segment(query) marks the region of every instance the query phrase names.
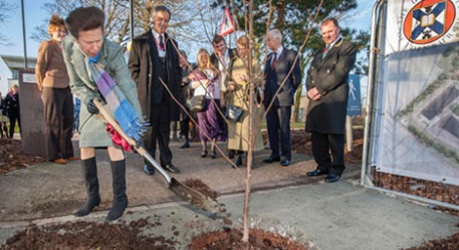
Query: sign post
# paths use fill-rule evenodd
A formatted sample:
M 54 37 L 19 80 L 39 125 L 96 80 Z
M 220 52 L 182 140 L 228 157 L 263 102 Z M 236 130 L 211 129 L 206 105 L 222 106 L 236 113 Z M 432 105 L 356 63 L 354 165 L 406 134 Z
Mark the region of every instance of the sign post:
M 360 77 L 357 75 L 350 74 L 348 79 L 349 91 L 347 110 L 346 123 L 345 132 L 346 130 L 346 139 L 347 151 L 349 152 L 353 150 L 353 144 L 352 125 L 352 121 L 351 116 L 361 115 L 361 100 L 360 81 Z

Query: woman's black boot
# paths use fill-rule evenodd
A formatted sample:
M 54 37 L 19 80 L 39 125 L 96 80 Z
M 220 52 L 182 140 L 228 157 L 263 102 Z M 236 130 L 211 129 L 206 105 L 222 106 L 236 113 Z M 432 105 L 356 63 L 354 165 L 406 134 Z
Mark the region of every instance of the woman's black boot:
M 75 216 L 80 217 L 88 215 L 92 210 L 95 207 L 99 205 L 101 201 L 99 193 L 99 187 L 97 173 L 97 168 L 96 161 L 95 157 L 93 157 L 85 160 L 81 160 L 81 164 L 85 181 L 85 185 L 87 190 L 88 195 L 88 199 L 86 203 L 74 213 Z
M 106 220 L 111 221 L 115 220 L 122 216 L 128 204 L 128 201 L 126 193 L 125 165 L 125 160 L 111 162 L 112 175 L 113 191 L 114 198 L 113 199 L 113 205 L 106 218 Z

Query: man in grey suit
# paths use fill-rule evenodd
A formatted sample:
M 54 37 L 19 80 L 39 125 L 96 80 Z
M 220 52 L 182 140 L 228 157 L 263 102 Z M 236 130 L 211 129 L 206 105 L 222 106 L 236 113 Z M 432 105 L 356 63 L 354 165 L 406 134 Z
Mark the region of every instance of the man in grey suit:
M 181 171 L 172 164 L 172 152 L 169 147 L 170 126 L 171 120 L 179 120 L 180 110 L 178 105 L 163 85 L 165 83 L 175 99 L 179 99 L 182 75 L 182 69 L 179 61 L 178 44 L 166 32 L 171 16 L 171 12 L 164 6 L 155 6 L 152 14 L 153 24 L 153 29 L 146 32 L 133 40 L 130 53 L 128 65 L 131 72 L 132 77 L 136 83 L 139 99 L 143 112 L 147 117 L 150 122 L 151 127 L 144 137 L 146 147 L 152 156 L 155 157 L 156 148 L 158 143 L 160 155 L 160 163 L 163 168 L 172 173 L 178 173 Z M 154 174 L 153 168 L 145 161 L 144 171 L 148 174 Z
M 299 64 L 299 60 L 297 52 L 292 50 L 287 49 L 282 46 L 282 33 L 277 29 L 268 30 L 266 44 L 271 52 L 266 60 L 264 80 L 264 105 L 267 110 L 266 118 L 267 122 L 268 137 L 271 150 L 271 156 L 263 161 L 266 163 L 271 163 L 279 160 L 281 166 L 289 166 L 291 162 L 291 146 L 290 129 L 291 107 L 294 103 L 294 93 L 299 86 L 301 81 L 301 72 Z M 269 105 L 273 101 L 272 107 L 268 110 Z
M 345 168 L 344 161 L 345 125 L 349 85 L 348 87 L 348 76 L 355 63 L 357 49 L 355 45 L 348 41 L 344 41 L 340 34 L 340 28 L 336 19 L 330 18 L 323 21 L 321 28 L 322 37 L 326 45 L 325 49 L 318 52 L 314 57 L 309 70 L 306 84 L 309 103 L 306 125 L 306 131 L 311 132 L 312 145 L 313 155 L 318 165 L 316 169 L 307 173 L 308 176 L 314 176 L 327 175 L 325 182 L 335 182 L 339 180 Z

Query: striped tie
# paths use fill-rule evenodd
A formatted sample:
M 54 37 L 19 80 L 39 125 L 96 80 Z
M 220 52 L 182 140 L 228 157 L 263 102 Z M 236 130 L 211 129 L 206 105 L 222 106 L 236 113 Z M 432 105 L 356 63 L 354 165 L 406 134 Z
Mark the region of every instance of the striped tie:
M 275 66 L 275 64 L 277 60 L 277 53 L 275 52 L 272 53 L 271 62 L 271 70 L 273 70 Z

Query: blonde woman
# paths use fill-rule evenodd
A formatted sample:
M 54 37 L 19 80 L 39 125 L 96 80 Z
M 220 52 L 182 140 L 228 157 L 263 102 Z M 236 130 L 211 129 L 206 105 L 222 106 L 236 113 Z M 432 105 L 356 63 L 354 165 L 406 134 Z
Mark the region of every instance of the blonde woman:
M 194 90 L 194 96 L 202 95 L 206 95 L 207 108 L 205 111 L 197 113 L 199 128 L 199 135 L 202 147 L 201 157 L 206 157 L 208 153 L 207 145 L 210 140 L 210 156 L 214 159 L 216 156 L 215 145 L 217 141 L 226 141 L 226 133 L 220 126 L 218 120 L 218 112 L 220 100 L 220 83 L 219 79 L 220 75 L 218 69 L 211 64 L 209 52 L 205 49 L 201 48 L 197 53 L 198 68 L 190 74 L 191 83 L 190 85 Z

